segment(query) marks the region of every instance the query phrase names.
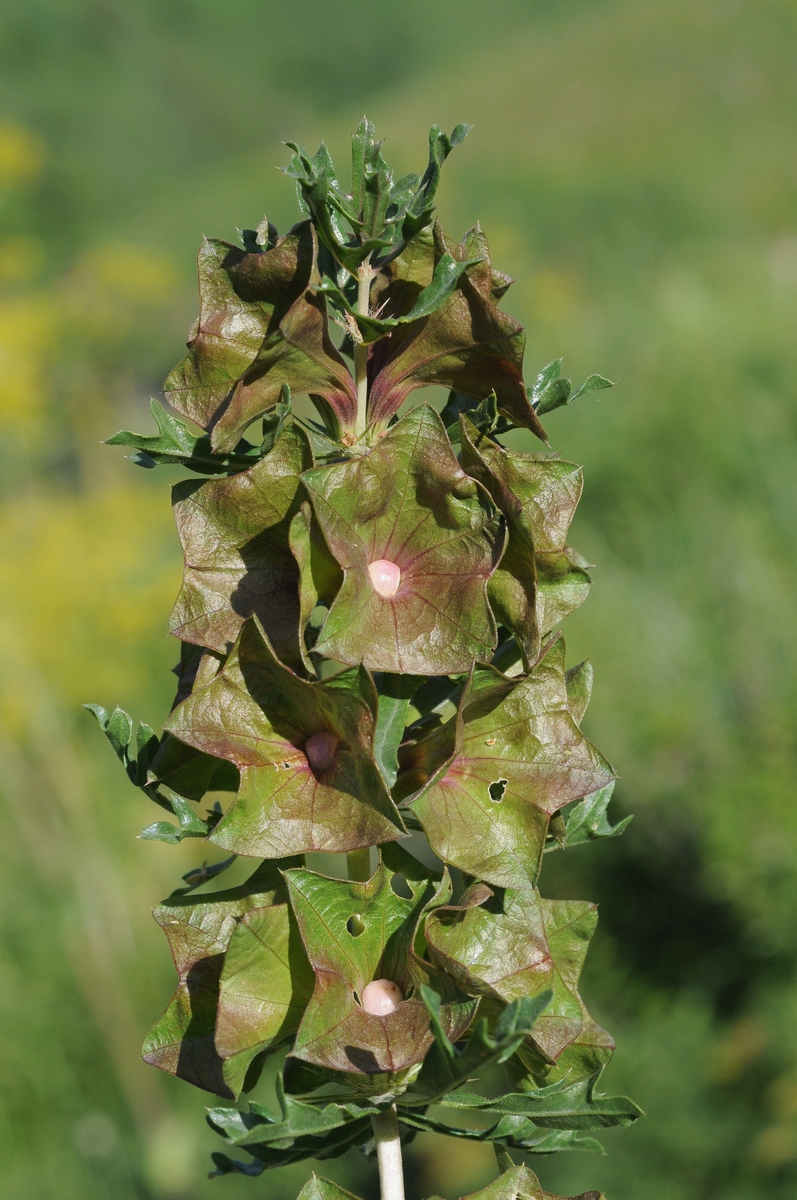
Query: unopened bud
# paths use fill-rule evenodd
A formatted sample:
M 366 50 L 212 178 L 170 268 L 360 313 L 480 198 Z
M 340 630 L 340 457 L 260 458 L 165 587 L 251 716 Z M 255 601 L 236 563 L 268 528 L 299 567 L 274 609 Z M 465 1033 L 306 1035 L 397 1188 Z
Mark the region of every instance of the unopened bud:
M 398 565 L 389 560 L 380 559 L 373 562 L 368 566 L 368 573 L 372 584 L 377 594 L 384 598 L 392 598 L 397 594 L 401 581 L 401 571 Z
M 363 990 L 362 997 L 362 1008 L 371 1015 L 384 1016 L 395 1011 L 404 998 L 401 989 L 392 981 L 385 979 L 371 981 Z
M 322 731 L 311 735 L 305 744 L 304 753 L 312 768 L 317 771 L 325 771 L 332 767 L 339 739 L 332 733 Z

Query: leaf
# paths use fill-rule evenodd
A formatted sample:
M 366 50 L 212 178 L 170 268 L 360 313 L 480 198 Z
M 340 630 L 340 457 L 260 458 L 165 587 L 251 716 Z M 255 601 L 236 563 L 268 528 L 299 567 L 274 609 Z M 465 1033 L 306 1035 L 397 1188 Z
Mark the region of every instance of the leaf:
M 429 134 L 429 161 L 416 193 L 408 206 L 402 229 L 403 239 L 408 242 L 430 223 L 433 212 L 433 203 L 439 183 L 442 167 L 451 150 L 465 140 L 472 126 L 464 124 L 457 124 L 449 136 L 444 134 L 437 125 L 432 125 Z
M 532 392 L 532 402 L 537 415 L 541 416 L 573 401 L 588 391 L 600 390 L 614 386 L 611 381 L 597 374 L 590 375 L 580 388 L 573 392 L 570 380 L 560 378 L 562 358 L 552 361 L 537 377 Z
M 169 413 L 154 397 L 149 404 L 159 431 L 157 435 L 141 435 L 128 431 L 119 431 L 104 444 L 131 447 L 137 452 L 129 457 L 137 465 L 149 468 L 162 464 L 177 464 L 194 471 L 205 474 L 224 474 L 237 468 L 244 469 L 252 465 L 258 455 L 257 449 L 244 441 L 230 454 L 213 454 L 209 437 L 193 435 L 187 425 Z
M 324 1135 L 297 1137 L 287 1145 L 262 1143 L 249 1144 L 244 1148 L 248 1153 L 256 1157 L 256 1161 L 248 1163 L 230 1159 L 227 1155 L 215 1153 L 211 1156 L 217 1169 L 213 1174 L 218 1175 L 237 1173 L 249 1176 L 258 1176 L 265 1170 L 305 1160 L 309 1158 L 324 1159 L 338 1157 L 354 1146 L 361 1146 L 368 1141 L 371 1130 L 370 1117 L 365 1117 L 358 1120 L 352 1120 L 332 1129 Z
M 307 651 L 306 632 L 311 616 L 319 603 L 329 606 L 340 588 L 343 577 L 339 566 L 329 551 L 317 521 L 313 519 L 311 505 L 303 500 L 299 510 L 292 519 L 289 531 L 289 546 L 299 569 L 299 616 L 300 646 L 307 673 L 313 673 L 312 663 Z
M 604 1153 L 603 1148 L 597 1140 L 591 1137 L 582 1137 L 575 1131 L 554 1131 L 543 1133 L 524 1118 L 502 1117 L 499 1122 L 486 1128 L 478 1129 L 449 1124 L 442 1119 L 433 1119 L 426 1115 L 404 1109 L 402 1113 L 402 1121 L 418 1130 L 439 1133 L 450 1136 L 518 1149 L 528 1154 L 547 1154 L 570 1150 Z M 585 1193 L 573 1200 L 601 1200 L 599 1193 Z M 561 1200 L 544 1192 L 544 1200 Z
M 527 665 L 537 658 L 542 637 L 585 600 L 591 582 L 582 559 L 566 545 L 567 532 L 581 494 L 582 474 L 580 468 L 556 458 L 508 451 L 480 432 L 464 413 L 460 418 L 463 468 L 486 488 L 507 521 L 509 534 L 506 552 L 488 588 L 489 600 L 498 620 L 514 634 L 523 649 Z
M 398 748 L 403 738 L 412 698 L 421 681 L 417 677 L 385 673 L 380 680 L 377 722 L 374 737 L 374 756 L 387 787 L 392 789 L 398 774 Z
M 580 731 L 568 710 L 564 671 L 564 641 L 558 636 L 548 647 L 530 675 L 507 678 L 491 667 L 478 667 L 462 696 L 457 716 L 402 753 L 402 770 L 412 771 L 429 780 L 415 798 L 406 803 L 420 820 L 433 849 L 443 860 L 476 877 L 501 887 L 522 887 L 536 881 L 550 816 L 573 800 L 588 795 L 614 778 L 610 765 Z
M 346 851 L 401 837 L 405 829 L 372 756 L 378 694 L 370 677 L 363 668 L 342 672 L 320 684 L 303 680 L 278 661 L 256 617 L 247 620 L 225 666 L 209 686 L 193 694 L 171 714 L 165 729 L 196 749 L 233 762 L 241 770 L 241 785 L 236 799 L 209 838 L 227 851 L 270 858 L 313 850 Z M 331 766 L 313 769 L 303 751 L 309 738 L 319 732 L 336 739 Z
M 339 1071 L 368 1075 L 400 1071 L 422 1061 L 432 1041 L 427 1011 L 421 999 L 411 993 L 427 976 L 427 970 L 411 954 L 422 913 L 451 894 L 447 878 L 440 883 L 416 860 L 396 846 L 387 846 L 382 849 L 382 861 L 371 879 L 363 883 L 329 878 L 306 870 L 287 871 L 285 879 L 307 953 L 316 975 L 315 989 L 300 1026 L 291 1054 L 301 1060 Z M 392 1013 L 378 1017 L 365 1011 L 360 1002 L 363 990 L 372 980 L 385 978 L 397 984 L 405 998 Z M 454 1002 L 445 1004 L 442 1019 L 450 1036 L 458 1036 L 470 1022 L 474 1005 Z M 410 896 L 400 895 L 394 887 L 396 875 L 402 875 Z
M 435 265 L 432 281 L 420 292 L 415 303 L 406 315 L 395 317 L 381 318 L 361 314 L 349 300 L 343 290 L 328 279 L 319 286 L 319 290 L 331 297 L 340 308 L 351 316 L 357 326 L 363 342 L 367 344 L 375 341 L 399 326 L 419 320 L 430 315 L 443 305 L 455 288 L 463 273 L 483 260 L 477 258 L 457 261 L 446 251 Z
M 290 907 L 284 902 L 253 909 L 243 915 L 232 933 L 221 974 L 215 1041 L 216 1050 L 225 1062 L 225 1076 L 229 1080 L 234 1076 L 238 1091 L 242 1087 L 249 1065 L 259 1053 L 276 1047 L 295 1034 L 312 990 L 313 978 Z
M 569 708 L 575 721 L 580 725 L 582 721 L 590 700 L 593 686 L 594 671 L 588 659 L 566 671 L 566 689 Z
M 225 1076 L 225 1065 L 213 1046 L 220 977 L 225 952 L 237 922 L 247 911 L 284 899 L 284 888 L 278 867 L 295 865 L 296 859 L 281 864 L 264 863 L 241 886 L 197 898 L 192 896 L 171 897 L 155 909 L 154 916 L 166 933 L 179 977 L 178 986 L 165 1012 L 148 1033 L 143 1049 L 144 1060 L 205 1090 L 231 1098 L 236 1094 L 231 1082 Z
M 595 840 L 620 836 L 633 818 L 633 814 L 626 817 L 613 826 L 608 821 L 606 813 L 614 788 L 614 781 L 586 798 L 573 808 L 567 816 L 565 824 L 564 848 L 586 843 Z
M 644 1114 L 635 1103 L 626 1097 L 596 1094 L 595 1088 L 601 1072 L 597 1072 L 591 1076 L 564 1086 L 561 1082 L 533 1091 L 511 1093 L 490 1099 L 466 1093 L 448 1095 L 442 1102 L 446 1107 L 474 1109 L 485 1113 L 518 1116 L 522 1116 L 538 1127 L 568 1130 L 588 1130 L 630 1125 Z
M 453 446 L 460 444 L 461 436 L 459 416 L 466 413 L 470 421 L 479 432 L 487 434 L 493 431 L 498 421 L 498 412 L 496 399 L 494 393 L 482 400 L 477 400 L 452 390 L 449 395 L 446 405 L 441 412 L 441 417 Z
M 445 1009 L 441 1007 L 440 996 L 431 988 L 424 986 L 420 992 L 428 1010 L 435 1041 L 425 1060 L 419 1076 L 400 1099 L 403 1106 L 424 1106 L 441 1101 L 446 1094 L 459 1088 L 471 1078 L 474 1072 L 492 1062 L 502 1063 L 514 1054 L 520 1044 L 530 1035 L 539 1016 L 551 998 L 548 992 L 534 998 L 521 998 L 506 1008 L 497 1021 L 492 1034 L 488 1031 L 488 1021 L 484 1018 L 479 1019 L 463 1048 L 459 1050 L 453 1046 L 442 1019 Z
M 466 893 L 459 906 L 445 906 L 429 916 L 424 924 L 431 962 L 450 975 L 466 994 L 483 997 L 487 1011 L 501 1011 L 504 1004 L 552 990 L 553 998 L 537 1022 L 531 1039 L 522 1047 L 520 1057 L 537 1077 L 562 1078 L 562 1055 L 583 1036 L 594 1049 L 595 1058 L 587 1063 L 588 1052 L 579 1050 L 572 1057 L 572 1081 L 592 1075 L 609 1059 L 614 1043 L 589 1017 L 577 989 L 578 980 L 597 919 L 596 905 L 578 901 L 550 901 L 542 899 L 536 889 L 506 890 L 502 904 L 487 904 L 489 888 L 476 895 Z
M 184 481 L 175 486 L 172 493 L 175 519 L 186 559 L 181 589 L 171 614 L 169 630 L 181 639 L 226 654 L 238 635 L 243 621 L 255 612 L 280 658 L 294 666 L 301 666 L 299 639 L 299 570 L 289 545 L 289 525 L 299 506 L 300 475 L 313 461 L 307 437 L 297 425 L 287 426 L 271 452 L 250 469 L 228 478 L 202 482 Z
M 189 338 L 189 353 L 167 378 L 163 389 L 173 407 L 209 432 L 214 452 L 232 452 L 247 425 L 279 403 L 285 384 L 296 394 L 320 394 L 335 414 L 342 430 L 353 427 L 356 411 L 356 390 L 346 365 L 330 341 L 323 301 L 307 291 L 315 280 L 316 241 L 311 222 L 303 222 L 270 249 L 252 254 L 219 240 L 206 240 L 199 252 L 200 317 Z
M 134 722 L 128 713 L 118 707 L 109 715 L 106 709 L 97 704 L 84 704 L 83 707 L 95 717 L 123 767 L 130 782 L 141 789 L 150 799 L 169 812 L 175 811 L 171 802 L 159 793 L 157 788 L 148 786 L 147 779 L 149 765 L 157 753 L 159 746 L 157 737 L 148 725 L 140 723 L 136 735 L 136 742 L 132 752 Z M 156 826 L 171 829 L 175 829 L 166 822 L 157 822 Z
M 285 1144 L 279 1148 L 287 1148 L 287 1144 L 299 1138 L 318 1137 L 379 1112 L 379 1108 L 366 1100 L 353 1104 L 339 1104 L 324 1102 L 312 1104 L 297 1100 L 286 1094 L 279 1075 L 277 1081 L 277 1097 L 281 1111 L 277 1116 L 264 1106 L 253 1101 L 247 1114 L 237 1110 L 220 1108 L 210 1110 L 210 1123 L 235 1147 L 257 1144 L 262 1146 Z
M 503 548 L 503 531 L 493 505 L 485 493 L 465 475 L 454 456 L 438 415 L 427 405 L 419 405 L 393 427 L 371 452 L 361 458 L 305 472 L 303 479 L 328 546 L 343 569 L 344 580 L 324 624 L 316 649 L 331 659 L 350 664 L 362 662 L 370 669 L 417 675 L 467 672 L 474 658 L 489 659 L 496 644 L 495 626 L 486 600 L 486 585 Z M 368 573 L 369 565 L 380 559 L 396 564 L 401 572 L 399 591 L 390 599 L 377 594 Z
M 157 840 L 175 845 L 187 837 L 206 837 L 209 830 L 208 824 L 199 818 L 188 802 L 179 795 L 175 795 L 171 801 L 172 808 L 179 821 L 178 828 L 168 822 L 157 822 L 144 829 L 139 836 L 142 840 Z
M 150 784 L 156 787 L 164 786 L 190 800 L 199 801 L 208 791 L 220 791 L 237 792 L 240 780 L 237 770 L 232 763 L 199 752 L 167 734 L 164 738 L 150 765 L 148 779 Z
M 467 235 L 461 246 L 446 242 L 437 224 L 432 246 L 423 234 L 418 257 L 407 254 L 405 261 L 411 272 L 410 281 L 415 286 L 421 262 L 425 265 L 424 286 L 430 281 L 434 266 L 447 253 L 459 263 L 475 257 L 473 250 L 479 248 L 482 264 L 471 273 L 462 273 L 446 302 L 431 315 L 398 327 L 371 349 L 369 359 L 370 388 L 368 421 L 376 430 L 382 429 L 414 388 L 439 384 L 482 400 L 494 392 L 499 410 L 516 424 L 530 429 L 544 441 L 545 434 L 529 401 L 521 374 L 525 339 L 521 325 L 497 307 L 491 297 L 491 270 L 487 245 L 480 230 Z M 393 264 L 392 281 L 384 292 L 385 318 L 398 316 L 392 297 L 403 295 L 397 264 Z

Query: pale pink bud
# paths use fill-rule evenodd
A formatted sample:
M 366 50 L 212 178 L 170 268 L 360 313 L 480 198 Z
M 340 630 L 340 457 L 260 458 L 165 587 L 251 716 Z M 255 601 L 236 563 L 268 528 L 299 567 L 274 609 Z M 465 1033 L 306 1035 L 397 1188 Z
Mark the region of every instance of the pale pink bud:
M 322 731 L 311 735 L 307 740 L 304 749 L 305 755 L 313 769 L 317 771 L 325 771 L 333 766 L 335 753 L 339 740 L 333 733 Z
M 395 1011 L 404 998 L 401 989 L 392 981 L 385 979 L 371 981 L 363 990 L 362 997 L 362 1008 L 371 1015 L 384 1016 Z
M 382 559 L 372 562 L 368 567 L 368 573 L 372 584 L 377 594 L 384 598 L 392 598 L 397 594 L 401 581 L 401 571 L 398 565 L 389 560 Z

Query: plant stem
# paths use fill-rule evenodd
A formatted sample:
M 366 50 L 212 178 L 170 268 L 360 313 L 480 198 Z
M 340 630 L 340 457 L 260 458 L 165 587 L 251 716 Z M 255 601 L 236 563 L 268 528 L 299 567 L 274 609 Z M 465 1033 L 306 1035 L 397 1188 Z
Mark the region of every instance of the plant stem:
M 347 853 L 347 870 L 348 878 L 353 881 L 365 882 L 371 877 L 370 860 L 370 848 L 365 848 L 353 851 Z
M 357 392 L 357 413 L 355 431 L 357 439 L 363 434 L 366 428 L 368 391 L 367 370 L 368 346 L 363 343 L 356 343 L 354 347 L 354 373 Z M 357 308 L 358 314 L 369 316 L 370 290 L 373 273 L 367 261 L 359 267 L 359 278 Z
M 404 1200 L 404 1187 L 402 1157 L 396 1106 L 391 1107 L 371 1117 L 376 1144 L 380 1180 L 381 1200 Z

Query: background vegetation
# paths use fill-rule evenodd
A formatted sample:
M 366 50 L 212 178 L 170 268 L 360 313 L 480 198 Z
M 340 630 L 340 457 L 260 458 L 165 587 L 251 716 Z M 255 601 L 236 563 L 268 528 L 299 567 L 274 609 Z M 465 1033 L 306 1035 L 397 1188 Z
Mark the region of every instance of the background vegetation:
M 172 963 L 148 910 L 195 863 L 195 849 L 132 840 L 151 815 L 125 782 L 81 702 L 119 703 L 156 725 L 166 713 L 175 648 L 164 632 L 182 561 L 167 498 L 168 468 L 148 475 L 97 443 L 118 428 L 148 428 L 147 400 L 177 357 L 195 309 L 194 252 L 203 233 L 229 237 L 267 212 L 283 228 L 295 218 L 291 186 L 275 172 L 286 136 L 313 145 L 324 135 L 338 156 L 365 107 L 402 168 L 418 163 L 429 123 L 476 125 L 446 170 L 441 213 L 451 235 L 482 219 L 498 266 L 518 277 L 506 306 L 529 327 L 528 375 L 560 353 L 575 378 L 599 369 L 619 387 L 548 418 L 556 450 L 586 465 L 587 487 L 573 542 L 596 563 L 594 595 L 569 622 L 569 661 L 591 656 L 598 680 L 586 727 L 622 771 L 618 807 L 638 814 L 624 839 L 552 861 L 542 882 L 549 893 L 600 899 L 602 919 L 584 994 L 619 1039 L 607 1086 L 634 1095 L 650 1119 L 606 1138 L 610 1155 L 542 1161 L 545 1185 L 569 1193 L 600 1184 L 614 1200 L 786 1200 L 797 1185 L 797 695 L 797 472 L 797 173 L 795 157 L 797 7 L 792 0 L 408 0 L 397 5 L 340 0 L 14 0 L 0 9 L 0 534 L 1 894 L 0 1079 L 2 1190 L 11 1200 L 115 1200 L 295 1195 L 308 1170 L 290 1168 L 260 1180 L 208 1180 L 202 1096 L 138 1062 L 138 1044 L 171 993 Z M 413 1145 L 409 1196 L 471 1192 L 494 1174 L 490 1150 L 423 1136 Z M 365 1195 L 373 1173 L 352 1155 L 335 1165 L 336 1177 Z

